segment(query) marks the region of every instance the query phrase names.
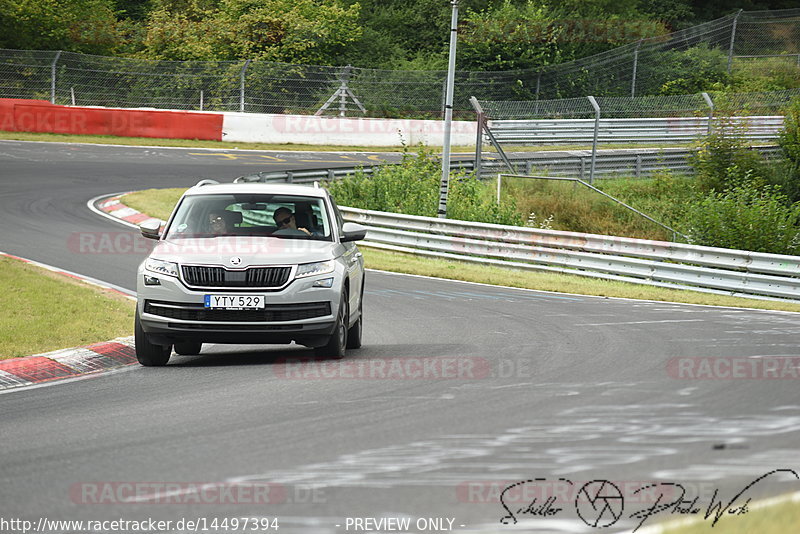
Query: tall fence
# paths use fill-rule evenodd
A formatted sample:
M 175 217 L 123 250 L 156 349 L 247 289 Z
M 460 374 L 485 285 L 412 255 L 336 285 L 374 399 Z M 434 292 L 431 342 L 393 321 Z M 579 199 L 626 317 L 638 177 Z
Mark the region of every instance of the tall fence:
M 0 98 L 46 99 L 54 103 L 99 106 L 305 114 L 317 112 L 338 93 L 345 96 L 328 107 L 328 112 L 377 116 L 437 116 L 443 109 L 446 71 L 406 71 L 288 64 L 263 61 L 160 61 L 87 55 L 67 52 L 0 50 Z M 693 74 L 698 63 L 717 73 L 725 73 L 754 61 L 778 62 L 791 72 L 800 73 L 800 9 L 770 11 L 741 12 L 670 34 L 643 40 L 571 62 L 537 69 L 499 72 L 461 71 L 456 73 L 455 111 L 463 116 L 472 116 L 468 99 L 473 94 L 483 101 L 563 99 L 588 95 L 614 97 L 661 93 L 666 86 Z

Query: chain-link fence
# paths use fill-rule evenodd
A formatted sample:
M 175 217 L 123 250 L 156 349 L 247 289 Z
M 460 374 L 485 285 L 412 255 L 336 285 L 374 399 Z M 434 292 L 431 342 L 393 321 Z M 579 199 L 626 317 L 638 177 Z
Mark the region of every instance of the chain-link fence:
M 288 64 L 260 61 L 162 61 L 96 56 L 68 52 L 0 50 L 0 97 L 44 99 L 63 104 L 174 109 L 308 114 L 318 112 L 342 86 L 350 91 L 328 108 L 329 113 L 364 114 L 375 117 L 390 116 L 438 117 L 443 109 L 446 71 L 406 71 Z M 468 99 L 472 94 L 483 100 L 529 101 L 581 97 L 588 94 L 612 97 L 692 91 L 679 89 L 701 67 L 714 74 L 737 68 L 749 69 L 757 60 L 775 69 L 778 64 L 786 76 L 800 77 L 800 8 L 774 11 L 741 12 L 671 34 L 643 40 L 579 60 L 535 70 L 497 72 L 459 71 L 456 75 L 455 114 L 470 118 L 472 114 Z

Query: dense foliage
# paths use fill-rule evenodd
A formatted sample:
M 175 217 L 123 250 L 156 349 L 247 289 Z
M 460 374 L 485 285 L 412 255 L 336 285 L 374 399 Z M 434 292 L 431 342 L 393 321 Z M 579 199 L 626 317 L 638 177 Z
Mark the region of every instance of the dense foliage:
M 0 48 L 25 49 L 58 49 L 70 51 L 181 60 L 233 60 L 247 58 L 306 63 L 388 68 L 427 69 L 445 67 L 451 3 L 447 0 L 189 0 L 0 0 Z M 791 0 L 729 0 L 714 2 L 695 0 L 563 0 L 557 3 L 540 0 L 460 0 L 461 39 L 458 68 L 469 70 L 499 70 L 539 67 L 581 57 L 697 22 L 726 15 L 738 9 L 764 9 L 790 7 Z
M 372 175 L 358 171 L 354 176 L 328 183 L 327 187 L 340 204 L 352 207 L 422 216 L 436 216 L 438 208 L 441 164 L 427 148 L 419 147 L 416 152 L 405 151 L 400 164 L 380 167 Z M 491 184 L 466 175 L 453 173 L 450 180 L 448 200 L 448 217 L 454 219 L 513 225 L 523 225 L 523 218 L 517 211 L 513 200 L 497 207 Z

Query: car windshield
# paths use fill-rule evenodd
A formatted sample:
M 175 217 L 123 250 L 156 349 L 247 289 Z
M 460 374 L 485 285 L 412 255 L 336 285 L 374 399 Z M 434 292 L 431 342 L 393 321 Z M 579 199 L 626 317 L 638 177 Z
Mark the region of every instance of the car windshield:
M 287 239 L 312 239 L 330 241 L 332 235 L 330 218 L 323 198 L 292 195 L 247 194 L 218 194 L 216 195 L 190 195 L 183 198 L 166 232 L 165 239 L 198 238 L 210 238 L 222 236 L 242 236 L 273 237 Z

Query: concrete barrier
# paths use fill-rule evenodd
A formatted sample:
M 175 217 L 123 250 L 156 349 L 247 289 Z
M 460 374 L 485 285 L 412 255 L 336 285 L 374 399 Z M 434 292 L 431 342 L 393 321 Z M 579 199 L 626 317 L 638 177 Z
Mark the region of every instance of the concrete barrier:
M 76 107 L 54 105 L 47 101 L 40 100 L 0 99 L 0 130 L 24 132 L 39 132 L 84 135 L 109 135 L 133 137 L 222 140 L 223 114 L 178 111 Z
M 108 135 L 138 137 L 219 140 L 238 142 L 285 143 L 316 145 L 390 146 L 413 145 L 420 143 L 442 147 L 444 123 L 437 120 L 354 118 L 269 114 L 173 111 L 165 110 L 59 106 L 43 100 L 0 99 L 0 131 L 41 132 L 86 135 Z M 476 139 L 477 122 L 453 121 L 452 145 L 473 145 Z
M 223 140 L 227 141 L 324 145 L 391 146 L 399 146 L 403 143 L 412 145 L 422 143 L 432 146 L 443 146 L 443 122 L 435 120 L 356 118 L 347 118 L 300 115 L 278 115 L 243 113 L 224 113 Z M 452 144 L 457 145 L 474 145 L 477 131 L 477 122 L 454 121 L 452 131 Z

